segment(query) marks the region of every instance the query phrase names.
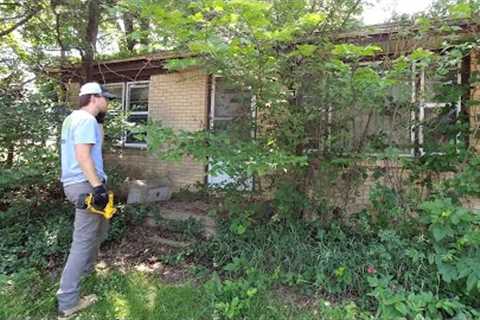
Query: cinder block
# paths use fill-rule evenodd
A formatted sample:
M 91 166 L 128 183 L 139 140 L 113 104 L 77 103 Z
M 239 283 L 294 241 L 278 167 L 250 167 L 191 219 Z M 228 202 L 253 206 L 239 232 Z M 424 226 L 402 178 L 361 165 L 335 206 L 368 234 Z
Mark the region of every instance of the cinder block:
M 137 203 L 145 203 L 170 200 L 171 194 L 171 183 L 167 183 L 165 179 L 160 179 L 155 181 L 150 180 L 136 180 L 130 183 L 127 201 L 128 204 Z

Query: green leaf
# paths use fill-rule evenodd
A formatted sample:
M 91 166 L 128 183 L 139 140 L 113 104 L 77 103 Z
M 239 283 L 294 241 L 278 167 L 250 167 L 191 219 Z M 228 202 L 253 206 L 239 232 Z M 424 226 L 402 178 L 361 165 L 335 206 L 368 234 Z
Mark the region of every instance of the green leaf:
M 395 309 L 398 311 L 404 316 L 408 314 L 408 309 L 404 302 L 399 302 L 395 304 Z
M 432 58 L 433 54 L 433 52 L 426 50 L 422 48 L 417 48 L 412 52 L 410 56 L 411 58 L 412 59 L 416 61 L 422 60 L 426 60 Z
M 251 288 L 247 290 L 247 296 L 249 297 L 253 297 L 257 292 L 258 291 L 257 288 Z
M 301 17 L 299 21 L 301 25 L 308 27 L 314 27 L 318 25 L 323 21 L 325 20 L 326 16 L 325 14 L 321 13 L 309 13 Z
M 317 48 L 317 46 L 313 45 L 305 44 L 307 45 L 300 45 L 296 48 L 298 48 L 298 50 L 302 56 L 309 57 L 313 55 Z
M 444 226 L 440 225 L 435 225 L 433 226 L 432 227 L 432 231 L 434 238 L 436 241 L 440 241 L 446 237 L 448 233 L 446 228 Z
M 449 6 L 448 10 L 451 16 L 456 19 L 460 19 L 469 18 L 472 16 L 473 10 L 470 4 L 471 3 L 467 3 L 463 2 L 464 3 L 460 3 L 453 5 Z
M 197 66 L 199 63 L 198 59 L 192 58 L 187 58 L 183 59 L 171 59 L 167 60 L 166 66 L 169 71 L 178 71 L 187 69 L 194 66 Z
M 476 275 L 475 273 L 471 273 L 468 277 L 466 281 L 467 287 L 467 291 L 469 292 L 473 290 L 478 284 L 479 280 Z

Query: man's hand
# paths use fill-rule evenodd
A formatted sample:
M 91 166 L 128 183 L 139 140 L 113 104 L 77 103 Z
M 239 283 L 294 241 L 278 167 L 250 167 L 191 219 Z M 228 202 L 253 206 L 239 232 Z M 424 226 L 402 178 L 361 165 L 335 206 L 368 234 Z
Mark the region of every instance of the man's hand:
M 104 185 L 103 184 L 93 188 L 94 193 L 93 194 L 93 206 L 97 209 L 99 210 L 103 210 L 106 206 L 108 202 L 108 194 L 106 189 Z

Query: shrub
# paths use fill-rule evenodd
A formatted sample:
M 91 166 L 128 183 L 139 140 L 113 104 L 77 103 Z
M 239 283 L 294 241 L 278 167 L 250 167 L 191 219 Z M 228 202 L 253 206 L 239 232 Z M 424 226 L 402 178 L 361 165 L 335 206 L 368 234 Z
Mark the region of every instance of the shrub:
M 467 209 L 457 205 L 450 198 L 439 198 L 426 202 L 421 206 L 425 213 L 424 222 L 427 224 L 434 250 L 429 256 L 429 260 L 434 263 L 439 274 L 446 283 L 457 285 L 460 293 L 473 297 L 478 301 L 480 289 L 480 272 L 478 267 L 480 264 L 480 216 Z

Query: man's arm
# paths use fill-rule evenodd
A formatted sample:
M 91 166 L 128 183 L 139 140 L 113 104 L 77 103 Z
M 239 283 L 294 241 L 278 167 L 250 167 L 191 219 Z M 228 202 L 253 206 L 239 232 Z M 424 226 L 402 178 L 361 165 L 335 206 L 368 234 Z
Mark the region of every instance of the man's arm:
M 89 182 L 94 188 L 103 184 L 98 176 L 97 177 L 95 166 L 93 160 L 91 156 L 91 152 L 92 144 L 75 144 L 75 155 L 78 162 L 82 170 Z

